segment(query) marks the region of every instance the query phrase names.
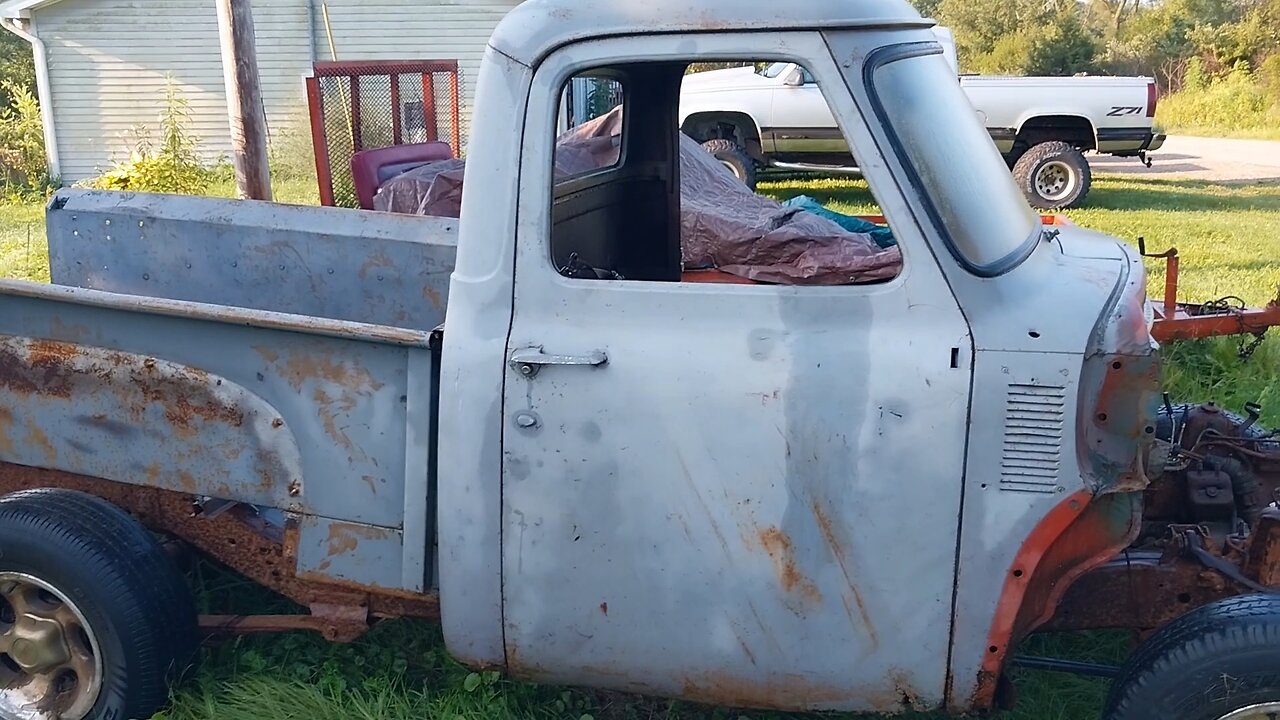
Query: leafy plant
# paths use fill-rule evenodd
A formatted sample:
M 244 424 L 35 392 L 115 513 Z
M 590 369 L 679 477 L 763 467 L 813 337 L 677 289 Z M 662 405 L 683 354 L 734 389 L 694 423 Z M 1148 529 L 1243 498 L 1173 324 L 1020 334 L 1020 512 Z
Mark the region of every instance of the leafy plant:
M 214 176 L 198 154 L 199 138 L 190 131 L 191 118 L 188 100 L 182 94 L 173 80 L 168 78 L 159 122 L 160 136 L 158 142 L 152 139 L 150 129 L 144 126 L 133 128 L 133 147 L 127 160 L 116 164 L 112 169 L 89 182 L 89 186 L 100 189 L 187 194 L 205 194 Z
M 37 100 L 30 90 L 12 81 L 1 81 L 0 88 L 12 101 L 9 106 L 0 108 L 0 184 L 7 194 L 23 194 L 27 192 L 44 190 L 49 183 L 43 131 L 40 108 Z
M 0 109 L 9 108 L 14 105 L 15 94 L 11 86 L 20 87 L 31 93 L 35 91 L 35 81 L 34 58 L 31 47 L 25 40 L 9 32 L 0 31 Z

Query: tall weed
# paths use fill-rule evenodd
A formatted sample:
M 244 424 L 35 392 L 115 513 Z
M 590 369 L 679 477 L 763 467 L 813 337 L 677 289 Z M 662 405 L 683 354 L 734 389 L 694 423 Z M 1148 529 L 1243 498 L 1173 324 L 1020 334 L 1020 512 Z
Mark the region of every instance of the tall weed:
M 36 98 L 29 89 L 9 81 L 2 81 L 0 87 L 12 100 L 10 105 L 0 109 L 0 187 L 5 191 L 3 195 L 22 195 L 42 192 L 49 184 L 45 146 L 40 107 Z
M 153 139 L 150 129 L 142 125 L 133 130 L 133 147 L 127 160 L 118 163 L 104 174 L 87 182 L 88 186 L 100 189 L 187 194 L 196 195 L 206 193 L 213 179 L 213 173 L 202 161 L 198 152 L 199 138 L 190 131 L 191 119 L 189 103 L 171 78 L 167 81 L 159 125 L 159 140 Z

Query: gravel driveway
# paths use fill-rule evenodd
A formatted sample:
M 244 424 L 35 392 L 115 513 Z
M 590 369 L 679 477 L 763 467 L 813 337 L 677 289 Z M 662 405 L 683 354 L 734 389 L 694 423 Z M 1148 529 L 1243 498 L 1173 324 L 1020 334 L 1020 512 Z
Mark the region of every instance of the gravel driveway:
M 1135 159 L 1092 155 L 1088 157 L 1095 173 L 1109 173 L 1157 178 L 1200 180 L 1222 182 L 1254 182 L 1268 180 L 1280 180 L 1280 141 L 1223 139 L 1182 136 L 1170 136 L 1160 150 L 1151 153 L 1152 166 L 1149 170 Z

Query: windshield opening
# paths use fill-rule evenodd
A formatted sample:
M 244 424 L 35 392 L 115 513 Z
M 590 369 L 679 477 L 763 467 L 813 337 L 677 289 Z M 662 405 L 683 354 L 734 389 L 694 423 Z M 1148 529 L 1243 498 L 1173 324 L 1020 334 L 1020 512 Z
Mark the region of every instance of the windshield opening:
M 758 68 L 757 73 L 767 78 L 774 79 L 783 72 L 789 64 L 784 62 L 773 62 Z
M 955 257 L 970 271 L 984 277 L 999 275 L 1015 267 L 1033 251 L 1042 230 L 1040 220 L 1014 182 L 1005 163 L 956 80 L 939 44 L 930 41 L 887 46 L 870 54 L 863 75 L 875 111 L 925 209 Z

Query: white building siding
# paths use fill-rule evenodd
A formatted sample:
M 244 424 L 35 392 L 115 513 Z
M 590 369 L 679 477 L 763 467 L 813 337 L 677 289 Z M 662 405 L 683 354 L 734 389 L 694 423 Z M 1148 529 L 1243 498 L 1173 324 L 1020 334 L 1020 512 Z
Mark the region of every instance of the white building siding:
M 500 20 L 519 0 L 327 0 L 328 14 L 338 60 L 389 60 L 456 59 L 459 65 L 462 134 L 464 147 L 469 134 L 471 103 L 480 62 L 489 37 Z M 318 59 L 333 60 L 324 23 L 321 18 L 316 24 L 316 43 Z M 445 111 L 446 88 L 435 87 L 440 112 Z
M 34 12 L 34 28 L 48 47 L 51 93 L 63 180 L 71 182 L 98 174 L 129 152 L 132 129 L 143 124 L 155 130 L 162 107 L 166 74 L 170 73 L 190 105 L 193 129 L 209 158 L 225 157 L 230 151 L 216 13 L 212 0 L 62 0 Z M 329 17 L 338 59 L 455 59 L 459 60 L 464 136 L 478 67 L 488 37 L 502 15 L 519 0 L 448 0 L 444 2 L 328 0 Z M 259 65 L 269 128 L 276 132 L 306 118 L 304 78 L 310 67 L 313 40 L 318 60 L 331 60 L 327 34 L 321 15 L 321 0 L 315 0 L 314 37 L 306 0 L 254 0 Z

